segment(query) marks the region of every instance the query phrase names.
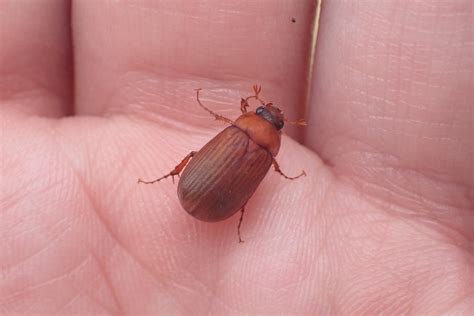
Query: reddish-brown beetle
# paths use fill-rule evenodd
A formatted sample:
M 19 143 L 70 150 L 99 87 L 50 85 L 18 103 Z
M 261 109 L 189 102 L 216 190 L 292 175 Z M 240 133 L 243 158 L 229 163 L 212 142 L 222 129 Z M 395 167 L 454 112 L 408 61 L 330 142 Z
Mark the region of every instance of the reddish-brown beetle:
M 178 196 L 182 206 L 187 212 L 197 219 L 208 222 L 214 222 L 223 220 L 231 216 L 240 210 L 241 214 L 238 226 L 238 232 L 239 242 L 242 242 L 240 231 L 246 204 L 261 182 L 272 164 L 275 170 L 287 179 L 293 180 L 307 174 L 303 171 L 297 177 L 288 177 L 283 173 L 274 157 L 278 154 L 281 138 L 281 130 L 284 125 L 284 120 L 283 112 L 271 103 L 266 103 L 259 98 L 261 87 L 253 85 L 255 95 L 240 100 L 242 115 L 234 121 L 215 113 L 200 102 L 199 95 L 200 89 L 195 90 L 198 104 L 217 119 L 231 124 L 211 140 L 201 150 L 189 153 L 169 174 L 152 181 L 137 180 L 141 183 L 151 184 L 171 176 L 174 183 L 174 176 L 179 175 L 183 171 L 178 184 Z M 247 112 L 248 102 L 251 98 L 258 100 L 262 105 L 257 108 L 255 113 Z M 305 125 L 304 120 L 290 123 L 300 125 Z

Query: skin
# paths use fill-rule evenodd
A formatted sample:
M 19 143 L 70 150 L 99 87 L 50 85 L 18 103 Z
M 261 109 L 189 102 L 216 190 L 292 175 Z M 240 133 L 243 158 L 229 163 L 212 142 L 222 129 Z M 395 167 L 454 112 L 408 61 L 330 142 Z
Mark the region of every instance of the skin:
M 272 314 L 473 314 L 473 159 L 474 111 L 472 75 L 472 1 L 325 1 L 322 14 L 315 63 L 307 65 L 311 1 L 186 1 L 30 1 L 0 0 L 0 176 L 0 314 L 230 314 Z M 305 115 L 310 125 L 305 128 L 288 128 L 277 160 L 285 173 L 295 175 L 303 168 L 309 176 L 292 182 L 271 171 L 248 204 L 241 232 L 246 242 L 239 245 L 236 234 L 238 216 L 213 224 L 198 222 L 181 209 L 171 179 L 152 185 L 137 185 L 137 177 L 153 179 L 169 172 L 190 150 L 197 150 L 225 126 L 196 105 L 194 88 L 202 88 L 202 100 L 215 111 L 233 119 L 239 115 L 240 98 L 249 95 L 252 83 L 262 84 L 262 98 L 279 106 L 291 120 Z M 313 72 L 308 103 L 304 109 L 305 80 L 309 67 Z

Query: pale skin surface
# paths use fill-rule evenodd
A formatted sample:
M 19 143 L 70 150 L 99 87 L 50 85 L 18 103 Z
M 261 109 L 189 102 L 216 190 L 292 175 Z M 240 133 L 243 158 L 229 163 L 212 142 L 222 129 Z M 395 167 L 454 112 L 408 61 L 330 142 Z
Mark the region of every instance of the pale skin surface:
M 203 88 L 202 100 L 216 112 L 234 119 L 239 115 L 239 98 L 250 94 L 253 83 L 262 84 L 262 98 L 279 105 L 293 120 L 304 114 L 304 83 L 311 6 L 309 1 L 203 1 L 192 6 L 190 1 L 75 1 L 70 8 L 64 0 L 26 1 L 5 0 L 0 2 L 0 117 L 1 121 L 0 246 L 0 315 L 23 313 L 177 314 L 279 313 L 294 314 L 432 314 L 448 313 L 473 314 L 473 158 L 472 1 L 413 1 L 325 1 L 307 115 L 309 126 L 301 130 L 287 129 L 302 145 L 284 136 L 278 160 L 283 171 L 292 176 L 304 169 L 309 176 L 292 182 L 271 171 L 248 204 L 242 228 L 243 244 L 237 242 L 238 215 L 217 224 L 197 222 L 180 207 L 171 179 L 152 185 L 137 184 L 137 178 L 153 179 L 169 172 L 188 152 L 197 150 L 226 125 L 215 121 L 195 103 L 194 88 Z

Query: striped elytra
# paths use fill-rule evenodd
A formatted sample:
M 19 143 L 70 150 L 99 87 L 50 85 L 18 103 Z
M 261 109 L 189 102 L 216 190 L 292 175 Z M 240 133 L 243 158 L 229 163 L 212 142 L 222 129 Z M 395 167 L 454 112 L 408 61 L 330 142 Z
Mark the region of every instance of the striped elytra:
M 241 100 L 240 108 L 243 114 L 234 121 L 218 114 L 203 105 L 199 99 L 199 88 L 197 92 L 197 103 L 218 120 L 231 124 L 208 142 L 203 148 L 196 152 L 192 151 L 169 173 L 153 181 L 138 180 L 139 183 L 151 184 L 167 178 L 181 175 L 178 185 L 178 197 L 183 208 L 194 217 L 202 221 L 211 222 L 221 221 L 231 216 L 240 210 L 241 214 L 238 226 L 238 232 L 239 242 L 242 242 L 240 231 L 246 204 L 272 165 L 277 173 L 288 179 L 292 180 L 304 175 L 304 171 L 296 177 L 288 177 L 281 170 L 275 158 L 280 148 L 281 133 L 284 123 L 283 113 L 270 103 L 266 103 L 259 98 L 261 87 L 253 86 L 255 94 Z M 254 99 L 263 104 L 253 112 L 247 112 L 248 99 Z M 298 125 L 305 125 L 304 121 L 292 122 Z
M 211 140 L 199 151 L 193 157 L 184 170 L 178 184 L 178 197 L 184 209 L 197 219 L 210 222 L 223 220 L 231 216 L 241 209 L 252 195 L 270 168 L 273 158 L 269 151 L 259 146 L 244 132 L 236 126 L 229 126 Z

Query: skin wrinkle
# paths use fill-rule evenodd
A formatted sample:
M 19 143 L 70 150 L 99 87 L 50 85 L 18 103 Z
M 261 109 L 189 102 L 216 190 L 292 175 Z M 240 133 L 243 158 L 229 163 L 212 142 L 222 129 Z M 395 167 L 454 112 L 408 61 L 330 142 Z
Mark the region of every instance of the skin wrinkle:
M 110 279 L 106 264 L 100 260 L 98 256 L 91 250 L 90 249 L 90 254 L 96 263 L 96 265 L 99 269 L 99 270 L 105 281 L 105 283 L 112 297 L 116 307 L 113 311 L 114 314 L 125 314 L 125 310 L 121 303 L 120 302 L 119 295 L 118 295 L 111 279 Z M 97 300 L 94 298 L 93 300 L 96 302 L 106 310 L 110 310 L 107 308 Z
M 9 211 L 11 209 L 15 208 L 19 203 L 24 202 L 20 200 L 27 198 L 31 193 L 45 193 L 49 191 L 50 189 L 51 188 L 47 187 L 42 190 L 36 191 L 33 189 L 27 191 L 22 188 L 22 190 L 15 190 L 15 192 L 9 195 L 5 195 L 4 196 L 5 192 L 2 192 L 2 196 L 1 211 L 5 211 L 4 212 L 3 214 L 0 212 L 3 215 Z
M 252 305 L 249 305 L 250 303 L 249 304 L 245 305 L 240 305 L 242 309 L 241 310 L 243 309 L 244 311 L 246 306 L 250 306 Z
M 434 125 L 434 127 L 450 127 L 453 125 L 452 122 L 445 122 L 447 123 L 439 122 L 432 122 L 423 120 L 411 119 L 399 118 L 388 115 L 389 116 L 375 115 L 368 115 L 367 120 L 361 119 L 362 123 L 363 121 L 369 122 L 373 120 L 377 120 L 393 122 L 398 123 L 406 123 L 415 125 Z M 449 133 L 448 136 L 444 137 L 436 136 L 428 136 L 424 135 L 420 139 L 437 140 L 443 141 L 446 140 L 453 142 L 459 142 L 455 138 L 451 137 Z M 416 136 L 420 138 L 419 133 L 415 133 L 411 134 L 407 133 L 408 134 L 402 134 L 400 135 L 412 136 Z M 390 129 L 390 133 L 394 133 L 394 129 Z M 355 101 L 351 103 L 358 104 Z M 432 126 L 425 126 L 430 127 Z
M 231 304 L 230 303 L 226 304 L 219 294 L 218 296 L 217 294 L 219 293 L 217 286 L 215 291 L 211 291 L 211 293 L 214 292 L 216 295 L 212 296 L 209 296 L 208 302 L 208 306 L 206 312 L 206 314 L 210 315 L 215 313 L 214 311 L 218 305 L 219 306 L 222 307 L 229 311 L 240 312 L 242 308 L 243 307 L 239 306 L 234 308 L 233 309 Z M 216 282 L 214 285 L 218 284 Z
M 126 255 L 133 259 L 133 262 L 137 263 L 144 271 L 148 272 L 150 276 L 152 276 L 153 280 L 160 286 L 165 286 L 165 287 L 169 286 L 165 280 L 165 278 L 159 276 L 151 270 L 150 270 L 148 266 L 141 261 L 140 259 L 135 257 L 127 248 L 122 242 L 120 238 L 116 235 L 113 229 L 109 229 L 109 222 L 99 214 L 103 214 L 97 211 L 91 212 L 97 215 L 96 217 L 108 233 L 111 238 L 116 241 L 118 248 L 123 250 Z M 86 192 L 86 196 L 90 199 L 91 198 Z M 117 295 L 114 295 L 114 299 L 118 297 Z M 98 210 L 95 207 L 94 209 Z
M 224 306 L 229 309 L 231 309 L 230 304 L 225 304 L 225 303 L 219 294 L 223 292 L 218 288 L 222 287 L 219 285 L 222 284 L 222 278 L 214 277 L 211 283 L 206 288 L 204 282 L 200 282 L 205 289 L 209 292 L 206 294 L 214 294 L 212 295 L 208 295 L 207 302 L 207 306 L 208 304 L 207 311 L 210 315 L 216 306 Z M 222 264 L 223 258 L 227 258 L 227 256 L 224 256 L 214 261 L 214 265 L 216 273 L 216 276 L 220 275 L 224 277 L 225 273 L 222 273 L 224 264 Z M 199 278 L 195 275 L 195 279 L 199 280 Z
M 210 287 L 206 286 L 204 282 L 200 281 L 199 282 L 200 278 L 198 278 L 193 274 L 190 272 L 188 272 L 192 275 L 192 279 L 200 284 L 201 284 L 204 289 L 207 289 L 208 293 L 215 294 L 220 292 L 216 290 L 212 290 L 212 287 Z M 169 287 L 174 289 L 178 289 L 180 293 L 183 288 L 183 287 L 188 288 L 185 284 L 181 285 L 175 281 L 171 280 L 173 282 L 168 285 Z M 212 301 L 216 299 L 217 295 L 205 295 L 210 298 L 209 299 L 208 305 L 211 306 L 213 305 Z M 181 308 L 187 306 L 186 303 L 186 299 L 183 298 Z M 214 262 L 214 267 L 218 267 L 219 265 L 220 260 L 218 260 Z M 193 310 L 189 308 L 185 308 L 186 313 L 191 313 Z M 150 274 L 155 275 L 150 271 L 149 270 Z M 216 271 L 216 268 L 212 270 Z M 194 292 L 196 291 L 192 291 L 190 292 Z M 209 307 L 208 310 L 210 309 Z
M 57 141 L 58 148 L 63 149 L 62 153 L 65 159 L 70 161 L 69 166 L 70 164 L 71 169 L 76 169 L 73 173 L 78 181 L 82 188 L 82 192 L 86 194 L 83 195 L 88 198 L 90 208 L 89 213 L 96 214 L 96 217 L 102 225 L 101 225 L 112 239 L 116 241 L 117 245 L 122 249 L 133 259 L 133 255 L 129 253 L 121 242 L 119 238 L 115 235 L 113 230 L 109 228 L 109 223 L 101 216 L 102 212 L 99 211 L 100 208 L 98 204 L 94 202 L 95 200 L 95 194 L 89 191 L 87 181 L 80 176 L 80 172 L 74 167 L 74 163 L 69 160 L 68 156 L 65 152 L 63 147 Z M 102 272 L 105 280 L 108 287 L 111 292 L 113 298 L 116 303 L 119 310 L 123 310 L 123 308 L 120 304 L 118 297 L 108 277 L 102 267 L 100 263 L 101 260 L 92 253 L 91 252 L 91 256 L 97 260 L 98 266 Z M 147 270 L 145 266 L 141 265 L 141 264 L 135 257 L 135 261 L 145 270 Z
M 437 139 L 439 139 L 438 137 Z M 336 167 L 337 169 L 337 166 Z M 413 169 L 412 168 L 412 170 L 413 170 Z
M 128 256 L 140 267 L 150 275 L 152 280 L 157 286 L 162 287 L 172 287 L 170 283 L 171 282 L 166 282 L 164 278 L 162 276 L 158 275 L 151 270 L 146 264 L 137 258 L 136 258 L 131 254 Z M 174 301 L 178 301 L 179 299 L 168 294 L 167 297 L 168 297 Z M 124 249 L 127 254 L 126 247 L 121 245 L 120 247 Z
M 386 284 L 386 288 L 381 297 L 375 297 L 372 303 L 381 308 L 380 303 L 381 299 L 385 304 L 387 300 L 395 301 L 393 303 L 399 306 L 401 302 L 406 304 L 404 305 L 414 305 L 411 303 L 415 300 L 416 288 L 411 286 L 416 278 L 424 279 L 430 275 L 426 272 L 426 276 L 417 275 L 413 277 L 407 276 L 404 277 L 404 271 L 400 271 L 392 269 L 387 269 L 383 271 L 376 271 L 376 273 L 382 274 L 385 278 L 382 283 Z M 377 259 L 378 258 L 381 264 L 385 264 L 382 260 L 386 258 L 381 254 L 369 261 L 376 267 Z M 352 284 L 368 284 L 366 289 L 370 291 L 372 287 L 370 283 L 360 279 L 356 281 L 352 282 Z M 410 289 L 408 293 L 399 289 L 395 290 L 393 287 L 403 288 L 406 290 Z M 358 292 L 361 289 L 354 285 L 354 291 Z M 403 299 L 396 299 L 397 294 L 402 295 Z M 378 293 L 383 293 L 378 289 L 373 289 Z M 384 306 L 382 310 L 386 310 L 387 306 Z M 368 305 L 365 309 L 371 310 Z M 398 279 L 399 283 L 392 281 Z M 351 297 L 352 295 L 349 294 L 345 296 Z M 369 277 L 364 274 L 365 279 Z M 392 297 L 394 293 L 396 297 Z M 410 292 L 413 295 L 409 295 Z
M 63 230 L 63 231 L 56 235 L 52 239 L 50 238 L 47 245 L 40 248 L 40 249 L 36 250 L 20 260 L 8 266 L 4 266 L 5 269 L 14 268 L 14 265 L 18 265 L 25 262 L 25 261 L 30 260 L 43 253 L 50 248 L 52 243 L 57 240 L 67 232 L 71 229 L 68 227 Z M 27 192 L 26 195 L 31 195 L 28 193 L 34 192 L 34 193 L 43 195 L 47 192 L 54 190 L 58 187 L 55 185 L 60 183 L 59 180 L 54 183 L 48 183 L 48 185 L 39 190 L 36 188 L 31 189 L 30 192 Z M 26 231 L 26 230 L 14 236 L 10 236 L 10 238 L 17 238 L 26 234 L 30 234 L 35 231 L 38 231 L 44 227 L 39 228 L 33 228 Z M 47 228 L 52 229 L 59 226 L 66 221 L 65 217 L 59 220 Z M 25 187 L 27 188 L 31 188 L 31 183 Z M 17 223 L 17 226 L 21 224 Z M 13 230 L 13 227 L 9 228 Z
M 80 290 L 82 291 L 78 291 L 76 295 L 67 303 L 60 308 L 61 309 L 54 311 L 57 312 L 55 313 L 60 315 L 61 313 L 61 311 L 65 310 L 68 306 L 73 304 L 75 301 L 84 296 L 84 292 L 86 292 L 85 295 L 87 297 L 96 304 L 97 304 L 103 309 L 108 312 L 112 314 L 113 311 L 108 308 L 104 305 L 98 300 L 93 297 L 92 297 L 84 290 Z
M 224 293 L 229 288 L 229 284 L 233 284 L 235 293 L 242 293 L 244 288 L 240 279 L 241 278 L 236 278 L 229 273 L 227 273 L 232 271 L 231 269 L 236 267 L 230 266 L 231 268 L 226 271 L 223 267 L 227 266 L 235 260 L 232 256 L 227 256 L 223 255 L 218 262 L 220 263 L 218 271 L 222 271 L 223 273 L 219 274 L 223 277 L 216 279 L 215 286 L 216 284 L 215 291 L 217 293 Z M 236 311 L 240 313 L 247 307 L 254 307 L 253 302 L 248 301 L 241 299 L 235 298 L 226 305 L 221 297 L 218 301 L 213 301 L 212 307 L 218 305 L 214 302 L 221 302 L 228 310 L 232 311 Z M 249 271 L 253 272 L 252 268 L 256 268 L 252 264 L 248 258 L 246 261 L 244 261 L 247 266 L 252 265 L 251 267 L 246 269 L 243 265 L 239 265 L 238 272 L 245 271 Z M 223 295 L 216 295 L 216 297 L 220 297 Z M 237 305 L 236 301 L 239 302 Z
M 85 182 L 78 172 L 74 172 L 79 183 L 82 187 L 82 191 L 88 199 L 91 207 L 90 212 L 96 214 L 96 218 L 102 223 L 102 227 L 104 227 L 109 236 L 113 238 L 122 249 L 124 249 L 119 240 L 116 238 L 111 229 L 109 229 L 108 223 L 99 215 L 100 213 L 98 210 L 99 206 L 94 203 L 95 198 L 93 193 L 89 192 L 87 184 Z M 116 306 L 122 311 L 119 301 L 112 285 L 105 271 L 100 263 L 101 259 L 100 261 L 92 252 L 89 255 L 96 261 L 100 271 L 101 271 L 104 278 L 112 296 L 117 305 Z
M 51 278 L 45 281 L 40 282 L 37 284 L 29 286 L 15 292 L 9 294 L 2 297 L 0 297 L 0 301 L 4 301 L 13 297 L 21 295 L 26 292 L 29 291 L 35 290 L 42 287 L 64 279 L 76 272 L 80 270 L 83 267 L 89 262 L 90 256 L 89 257 L 85 257 L 83 261 L 76 265 L 72 268 L 68 270 L 57 276 Z
M 385 170 L 389 169 L 395 172 L 401 170 L 400 174 L 412 173 L 413 174 L 418 175 L 417 179 L 424 179 L 425 184 L 431 182 L 430 185 L 438 184 L 440 188 L 441 187 L 447 187 L 448 185 L 458 187 L 455 192 L 463 191 L 466 198 L 466 206 L 452 204 L 455 202 L 448 204 L 445 202 L 436 201 L 434 197 L 429 197 L 424 195 L 418 196 L 420 200 L 431 202 L 433 206 L 437 205 L 439 207 L 448 207 L 454 209 L 461 210 L 469 210 L 473 205 L 472 201 L 469 200 L 467 193 L 469 189 L 464 183 L 456 181 L 452 181 L 441 179 L 442 175 L 438 174 L 429 174 L 429 170 L 424 170 L 424 172 L 421 172 L 415 168 L 410 168 L 393 165 L 391 166 L 385 166 L 379 169 Z M 391 182 L 391 188 L 386 188 L 387 190 L 391 190 L 392 194 L 394 186 L 401 192 L 397 192 L 402 196 L 405 196 L 407 199 L 410 195 L 414 196 L 413 188 L 409 189 L 394 182 Z M 359 180 L 368 181 L 361 177 Z M 383 187 L 382 183 L 378 183 L 379 186 Z M 420 194 L 419 189 L 417 193 L 415 194 Z M 371 183 L 375 185 L 377 183 Z
M 335 173 L 337 174 L 342 174 L 343 172 L 344 171 L 340 169 L 350 168 L 352 167 L 346 166 L 342 166 L 342 168 L 341 167 L 340 163 L 348 163 L 342 159 L 337 159 L 337 156 L 334 162 L 332 163 L 336 165 L 336 170 L 339 169 L 339 172 Z M 357 185 L 357 182 L 353 187 L 357 188 L 355 189 L 359 189 L 362 191 L 359 193 L 363 194 L 364 189 Z M 359 181 L 369 181 L 374 179 L 368 179 L 362 176 L 362 179 L 359 179 Z M 386 204 L 392 200 L 389 199 L 385 199 L 382 201 Z M 367 101 L 372 102 L 378 102 L 374 99 L 370 99 Z M 379 183 L 377 182 L 376 182 L 370 181 L 376 185 Z M 379 207 L 379 209 L 383 209 L 381 210 L 387 209 L 383 207 Z M 373 131 L 377 132 L 377 129 L 373 129 Z M 386 191 L 384 192 L 391 193 L 390 191 Z M 425 110 L 427 105 L 424 105 Z M 398 200 L 395 198 L 393 198 L 393 200 Z M 331 151 L 331 148 L 329 148 L 329 151 Z M 332 151 L 336 151 L 333 148 Z M 381 175 L 381 172 L 377 174 Z M 404 187 L 398 186 L 402 188 Z M 363 103 L 363 100 L 359 100 L 362 101 Z M 425 167 L 429 168 L 428 166 Z M 361 79 L 364 80 L 366 79 Z M 408 208 L 410 207 L 409 205 Z
M 460 232 L 459 229 L 455 229 L 456 226 L 454 226 L 442 221 L 429 218 L 434 213 L 428 212 L 424 214 L 419 214 L 411 213 L 406 207 L 399 205 L 396 207 L 385 199 L 383 198 L 378 198 L 373 195 L 367 196 L 366 201 L 375 207 L 382 206 L 386 213 L 396 218 L 405 219 L 405 223 L 414 228 L 416 228 L 418 223 L 424 224 L 425 227 L 432 227 L 436 231 L 444 236 L 453 245 L 463 250 L 468 250 L 471 237 Z M 357 190 L 361 187 L 354 184 L 353 188 Z M 394 193 L 392 192 L 387 189 L 387 192 Z M 458 240 L 460 236 L 462 240 Z M 457 233 L 454 236 L 453 233 Z
M 399 162 L 400 158 L 397 156 L 393 156 L 388 153 L 381 152 L 374 149 L 374 152 L 366 150 L 355 150 L 354 148 L 353 152 L 349 152 L 345 151 L 340 154 L 340 158 L 336 157 L 335 161 L 338 159 L 343 159 L 344 155 L 350 156 L 350 154 L 356 154 L 359 152 L 366 154 L 376 155 L 382 157 L 378 160 L 385 160 L 385 164 L 382 168 L 396 170 L 401 170 L 402 169 L 412 173 L 417 174 L 432 180 L 440 185 L 453 184 L 458 185 L 464 187 L 469 185 L 460 180 L 450 179 L 449 173 L 436 170 L 421 165 L 411 166 L 404 165 L 403 162 Z M 372 149 L 373 147 L 368 142 L 360 145 L 362 145 Z M 377 166 L 370 166 L 373 170 L 377 168 Z M 358 162 L 354 162 L 355 166 Z
M 318 239 L 318 244 L 317 251 L 314 255 L 314 258 L 319 258 L 326 250 L 330 248 L 328 245 L 330 245 L 330 240 L 328 237 L 332 231 L 336 229 L 335 225 L 330 225 L 333 224 L 337 221 L 333 216 L 330 220 L 327 220 L 327 216 L 321 216 L 323 217 L 328 228 L 324 230 L 322 236 L 321 234 L 321 238 Z M 323 198 L 323 202 L 324 201 L 328 200 L 325 198 Z
M 164 174 L 171 171 L 171 166 L 175 165 L 179 163 L 178 159 L 175 157 L 183 157 L 191 152 L 191 149 L 195 151 L 195 146 L 186 144 L 182 144 L 182 142 L 177 142 L 180 144 L 174 144 L 165 137 L 164 143 L 163 147 L 170 148 L 170 152 L 166 150 L 163 154 L 167 162 L 168 160 L 173 162 L 168 166 L 159 169 L 163 171 L 154 171 L 153 167 L 156 160 L 156 153 L 152 146 L 145 146 L 141 150 L 145 151 L 139 156 L 140 152 L 134 150 L 135 156 L 130 157 L 134 166 L 136 164 L 138 169 L 141 170 L 143 165 L 150 166 L 151 171 L 147 172 L 143 171 L 150 174 L 146 179 L 151 179 L 156 178 L 156 174 Z M 184 133 L 178 138 L 182 139 L 185 135 Z M 202 135 L 206 136 L 209 133 L 203 132 Z M 148 133 L 143 133 L 146 134 L 142 137 L 148 137 Z M 175 183 L 177 183 L 178 178 L 175 178 Z M 166 132 L 169 132 L 165 126 Z M 152 143 L 153 141 L 152 137 L 150 137 Z M 199 142 L 205 142 L 200 140 L 199 140 Z M 173 182 L 172 178 L 171 180 L 172 184 Z M 135 164 L 133 162 L 137 161 Z
M 50 95 L 55 96 L 54 99 L 61 99 L 70 95 L 67 91 L 60 90 L 50 87 L 44 82 L 43 78 L 39 79 L 33 75 L 35 72 L 30 69 L 30 65 L 28 68 L 23 69 L 23 71 L 19 73 L 18 69 L 11 70 L 5 69 L 0 69 L 0 85 L 3 89 L 1 91 L 1 98 L 3 102 L 5 93 L 5 91 L 9 92 L 12 97 L 8 98 L 4 98 L 7 100 L 11 98 L 19 95 L 28 94 L 34 91 L 38 91 L 43 92 L 38 94 Z M 9 87 L 10 91 L 4 89 Z M 12 80 L 14 83 L 12 86 Z
M 443 311 L 440 311 L 440 314 L 446 314 L 452 311 L 456 305 L 466 302 L 472 301 L 472 293 L 467 291 L 466 290 L 466 294 L 464 296 L 460 296 L 459 299 L 453 301 L 451 305 L 450 303 Z M 470 313 L 468 312 L 470 311 L 466 311 L 466 314 Z M 461 315 L 465 313 L 460 313 Z
M 55 312 L 59 315 L 65 312 L 66 308 L 67 308 L 77 301 L 82 295 L 83 293 L 78 291 L 70 300 L 59 309 Z M 106 310 L 105 307 L 104 309 Z M 108 312 L 110 312 L 109 310 Z
M 106 177 L 111 177 L 115 179 L 120 179 L 122 175 L 122 171 L 130 164 L 130 161 L 134 161 L 137 154 L 135 151 L 119 151 L 124 154 L 120 158 L 115 160 L 114 163 L 119 162 L 116 167 L 117 173 L 114 175 L 107 174 Z M 97 189 L 102 192 L 106 191 L 108 196 L 113 196 L 116 201 L 121 194 L 118 194 L 121 190 L 123 183 L 122 181 L 112 181 L 110 182 L 104 185 L 103 186 L 101 182 Z M 122 148 L 127 143 L 126 139 L 128 139 L 120 133 L 116 132 L 118 133 L 114 133 L 114 140 L 118 148 Z M 102 148 L 108 149 L 110 145 L 106 142 L 104 136 L 104 141 L 97 144 L 95 150 L 89 152 L 96 154 Z M 92 154 L 87 155 L 88 165 L 90 166 L 90 170 L 101 170 L 101 168 L 93 167 L 94 166 L 92 157 L 95 156 Z M 127 200 L 126 196 L 123 197 L 123 203 Z M 123 143 L 118 143 L 121 141 Z
M 56 234 L 53 238 L 48 239 L 48 243 L 24 257 L 17 261 L 13 263 L 13 262 L 9 265 L 2 265 L 2 270 L 7 271 L 16 268 L 19 264 L 24 264 L 28 261 L 30 261 L 36 257 L 42 254 L 51 248 L 53 244 L 57 241 L 73 228 L 69 226 L 65 228 L 60 232 Z M 61 225 L 68 220 L 65 218 L 63 218 L 57 222 L 49 227 L 50 229 L 61 226 Z M 18 237 L 24 234 L 31 234 L 31 231 L 25 231 L 21 233 L 14 236 L 14 237 Z
M 175 95 L 165 90 L 165 96 L 157 96 L 155 90 L 154 86 L 166 79 L 172 80 L 176 80 L 175 76 L 170 76 L 164 73 L 159 74 L 155 71 L 148 74 L 154 77 L 161 78 L 156 80 L 148 78 L 144 79 L 141 76 L 128 85 L 134 87 L 138 84 L 145 82 L 156 81 L 157 83 L 149 88 L 143 88 L 139 85 L 137 89 L 144 91 L 144 95 L 149 95 L 151 101 L 141 99 L 132 103 L 132 108 L 127 108 L 127 113 L 123 113 L 123 107 L 106 107 L 106 111 L 104 115 L 109 116 L 121 113 L 126 114 L 127 118 L 135 117 L 144 122 L 150 121 L 153 123 L 159 123 L 159 127 L 168 128 L 174 130 L 178 129 L 186 132 L 196 134 L 202 133 L 203 128 L 195 129 L 202 126 L 188 123 L 190 122 L 198 122 L 207 121 L 209 114 L 202 111 L 197 104 L 192 111 L 177 110 L 175 106 L 167 106 L 167 102 L 156 102 L 157 98 L 166 100 L 168 98 Z M 217 108 L 219 112 L 230 112 L 229 107 L 235 108 L 234 103 L 238 98 L 226 100 L 226 95 L 230 93 L 226 87 L 221 93 L 213 88 L 212 89 L 206 88 L 207 91 L 219 93 L 219 97 L 216 102 L 214 98 L 208 98 L 213 100 L 213 106 L 220 103 L 225 106 Z M 185 86 L 191 85 L 195 87 L 204 86 L 208 86 L 201 81 L 210 82 L 211 86 L 218 84 L 224 86 L 226 81 L 218 83 L 216 80 L 210 80 L 204 77 L 187 75 L 186 79 L 180 78 Z M 182 124 L 182 116 L 189 118 L 189 122 Z M 131 74 L 135 77 L 137 72 L 133 71 L 124 76 L 127 77 Z M 195 102 L 195 95 L 191 93 L 193 102 Z M 222 127 L 227 126 L 223 123 L 216 126 Z M 200 97 L 205 103 L 206 96 Z M 238 116 L 237 111 L 231 110 L 236 114 L 233 116 Z M 205 124 L 205 128 L 209 129 L 209 124 Z M 149 89 L 153 89 L 151 92 L 145 92 Z M 161 110 L 155 110 L 158 105 Z M 189 82 L 197 82 L 193 85 Z M 244 84 L 236 84 L 240 87 Z M 176 115 L 169 113 L 174 113 L 178 111 Z M 228 83 L 235 86 L 235 83 Z M 183 89 L 181 86 L 178 91 Z M 147 71 L 142 73 L 146 75 Z
M 329 260 L 331 252 L 331 249 L 333 245 L 329 237 L 332 231 L 337 229 L 334 224 L 337 220 L 334 216 L 330 216 L 330 214 L 325 214 L 321 212 L 320 220 L 324 222 L 325 225 L 320 225 L 327 228 L 322 229 L 322 235 L 319 229 L 317 235 L 321 238 L 316 238 L 315 243 L 317 244 L 316 251 L 313 253 L 311 262 L 317 262 L 321 260 Z M 332 296 L 329 292 L 330 286 L 334 287 L 332 293 L 334 294 L 340 292 L 337 290 L 341 283 L 341 273 L 338 265 L 335 263 L 330 282 L 329 277 L 324 279 L 323 283 L 326 287 L 325 294 L 321 294 L 322 296 L 330 301 L 328 313 L 334 312 L 338 314 L 336 301 L 331 299 L 331 297 L 338 297 L 336 295 Z M 332 191 L 331 187 L 335 186 L 332 180 L 325 191 L 326 192 L 321 199 L 320 206 L 316 208 L 320 210 L 324 209 L 324 205 L 330 202 L 328 195 Z M 315 314 L 318 308 L 315 306 L 313 310 Z M 327 272 L 326 268 L 322 268 L 323 272 Z M 321 269 L 319 265 L 316 269 Z M 319 275 L 328 275 L 323 273 Z
M 82 291 L 78 291 L 76 295 L 68 302 L 62 306 L 61 307 L 60 309 L 55 311 L 56 314 L 60 315 L 65 312 L 65 310 L 80 298 L 84 296 L 84 295 L 90 299 L 92 301 L 97 304 L 104 310 L 112 314 L 117 312 L 116 310 L 114 311 L 111 310 L 94 297 L 88 295 L 87 291 L 83 289 L 80 290 Z M 91 252 L 90 254 L 92 258 L 94 258 L 96 262 L 98 260 L 97 259 L 93 253 Z M 98 279 L 98 277 L 96 277 L 94 281 Z
M 81 298 L 84 297 L 83 292 L 78 292 L 67 304 L 63 305 L 60 309 L 55 311 L 56 314 L 61 315 L 66 313 L 66 309 L 73 305 L 77 301 Z M 88 295 L 84 295 L 88 298 L 102 309 L 110 314 L 114 314 L 114 311 L 113 311 L 109 309 L 105 306 L 101 304 L 101 302 L 96 300 Z

